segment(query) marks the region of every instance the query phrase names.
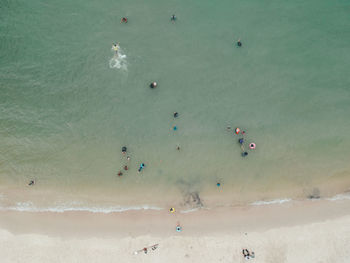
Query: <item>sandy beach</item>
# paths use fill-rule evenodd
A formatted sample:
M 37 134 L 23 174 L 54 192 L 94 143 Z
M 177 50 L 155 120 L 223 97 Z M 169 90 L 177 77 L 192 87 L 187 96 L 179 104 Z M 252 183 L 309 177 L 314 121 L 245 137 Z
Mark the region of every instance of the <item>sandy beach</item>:
M 106 214 L 85 212 L 75 212 L 53 213 L 2 211 L 0 219 L 0 248 L 1 262 L 246 262 L 241 251 L 245 248 L 256 253 L 254 258 L 248 262 L 348 262 L 350 254 L 350 200 L 341 200 L 333 202 L 321 200 L 309 200 L 286 204 L 243 207 L 224 207 L 211 210 L 202 209 L 191 213 L 170 213 L 166 211 L 152 211 L 148 210 Z M 134 252 L 158 243 L 156 250 L 149 249 L 147 254 L 140 252 L 135 256 Z M 176 232 L 176 224 L 181 224 L 182 232 Z

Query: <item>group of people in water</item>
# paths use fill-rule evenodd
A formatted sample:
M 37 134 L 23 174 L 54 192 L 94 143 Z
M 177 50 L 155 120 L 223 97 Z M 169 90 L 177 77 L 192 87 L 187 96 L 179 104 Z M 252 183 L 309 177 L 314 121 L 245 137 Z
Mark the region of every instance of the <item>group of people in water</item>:
M 113 42 L 112 48 L 115 52 L 117 57 L 118 55 L 118 51 L 120 47 L 119 48 L 119 43 L 114 44 Z M 170 21 L 174 24 L 177 19 L 177 18 L 175 14 L 173 14 L 172 16 L 171 14 Z M 124 24 L 128 23 L 128 19 L 127 17 L 123 17 L 122 16 L 120 24 L 121 23 L 122 25 L 122 23 Z M 242 47 L 242 42 L 240 38 L 239 38 L 236 43 L 236 44 L 238 47 Z M 155 85 L 154 87 L 150 87 L 152 88 L 156 87 Z
M 139 166 L 138 170 L 139 174 L 145 167 L 146 166 L 145 163 L 141 163 Z M 124 157 L 126 155 L 127 151 L 127 147 L 125 146 L 123 146 L 121 151 Z M 178 112 L 174 112 L 173 115 L 174 119 L 178 118 L 179 114 Z M 122 176 L 123 174 L 123 173 L 120 169 L 117 174 L 118 176 Z M 124 164 L 124 169 L 126 172 L 129 168 L 127 164 L 125 166 Z M 127 156 L 126 159 L 129 163 L 130 159 L 130 156 Z M 152 82 L 151 85 L 152 85 L 152 83 L 156 86 L 157 85 L 156 82 Z M 176 149 L 179 150 L 180 150 L 180 146 L 177 146 Z M 176 126 L 173 127 L 176 128 Z M 176 130 L 175 128 L 174 130 Z
M 143 163 L 141 163 L 138 169 L 138 172 L 140 172 L 145 168 L 145 164 Z M 127 152 L 127 148 L 128 147 L 124 146 L 122 148 L 122 154 L 125 156 Z M 128 165 L 124 165 L 124 169 L 126 172 L 129 168 Z M 124 175 L 122 174 L 124 173 L 120 170 L 117 175 L 120 176 Z M 127 156 L 126 159 L 128 163 L 130 160 L 130 156 Z
M 245 146 L 246 142 L 246 131 L 242 130 L 239 128 L 235 128 L 235 130 L 233 131 L 235 134 L 240 136 L 239 140 L 238 138 L 238 143 L 240 144 L 241 152 L 242 157 L 244 157 L 248 156 L 248 151 L 247 151 Z M 248 147 L 250 150 L 254 150 L 256 148 L 256 144 L 254 142 L 250 142 L 248 145 Z M 230 131 L 231 131 L 231 127 L 229 126 L 227 126 L 227 130 Z

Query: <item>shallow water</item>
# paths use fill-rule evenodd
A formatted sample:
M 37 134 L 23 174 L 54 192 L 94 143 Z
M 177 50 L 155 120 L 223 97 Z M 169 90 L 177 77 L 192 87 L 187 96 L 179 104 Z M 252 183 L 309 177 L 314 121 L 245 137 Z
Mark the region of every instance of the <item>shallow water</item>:
M 345 1 L 293 1 L 225 1 L 215 2 L 161 1 L 75 1 L 46 2 L 34 1 L 0 1 L 0 176 L 1 190 L 8 200 L 40 202 L 44 190 L 47 203 L 78 201 L 97 204 L 135 205 L 168 203 L 185 197 L 190 193 L 199 193 L 205 203 L 210 203 L 211 197 L 216 194 L 215 202 L 241 203 L 278 198 L 306 197 L 314 192 L 330 196 L 349 189 L 350 125 L 349 121 L 350 105 L 349 78 L 350 58 L 349 3 Z M 237 135 L 226 130 L 227 125 L 244 129 L 247 133 L 246 142 L 256 142 L 257 148 L 242 159 Z M 122 67 L 109 67 L 114 55 L 110 45 L 118 41 L 125 56 Z M 120 152 L 123 145 L 128 147 L 130 169 L 119 179 L 117 174 L 127 162 Z M 32 178 L 37 178 L 35 188 L 27 189 L 26 183 Z M 149 89 L 149 83 L 155 79 L 159 85 L 156 89 Z M 138 175 L 137 170 L 142 161 L 147 167 Z M 172 24 L 169 18 L 174 12 L 179 19 Z M 128 16 L 128 24 L 120 24 L 121 16 Z M 243 45 L 240 49 L 233 44 L 240 37 Z M 173 111 L 179 111 L 179 119 L 173 120 Z M 221 182 L 221 187 L 217 189 L 216 182 Z

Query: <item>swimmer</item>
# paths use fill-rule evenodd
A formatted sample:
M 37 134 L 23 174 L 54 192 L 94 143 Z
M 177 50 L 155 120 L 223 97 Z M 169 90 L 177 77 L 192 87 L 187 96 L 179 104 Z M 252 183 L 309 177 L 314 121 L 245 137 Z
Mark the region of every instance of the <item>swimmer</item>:
M 155 82 L 153 82 L 150 84 L 150 88 L 152 88 L 152 89 L 157 87 L 157 82 L 153 81 Z
M 113 44 L 112 48 L 118 56 L 119 44 L 120 43 L 115 43 L 117 44 Z
M 130 156 L 127 156 L 127 161 L 130 161 Z
M 120 24 L 121 23 L 127 23 L 128 21 L 126 17 L 122 17 L 121 20 Z
M 177 126 L 174 126 L 173 129 L 175 132 L 177 130 Z
M 123 174 L 120 170 L 117 175 L 119 176 L 119 177 L 123 175 Z
M 175 212 L 175 208 L 171 208 L 168 210 L 172 213 L 174 213 Z
M 218 188 L 219 186 L 220 188 L 221 184 L 219 182 L 216 184 Z
M 124 167 L 124 170 L 128 171 L 126 170 L 128 170 L 128 166 L 126 164 Z
M 179 224 L 176 226 L 176 230 L 177 232 L 181 232 L 182 230 L 182 228 Z
M 231 126 L 227 126 L 226 129 L 228 131 L 232 130 L 231 129 Z
M 238 39 L 237 44 L 238 47 L 241 47 L 242 45 L 242 43 L 240 39 Z
M 246 157 L 248 154 L 248 152 L 242 152 L 242 157 Z
M 139 168 L 138 171 L 138 172 L 142 172 L 141 171 L 145 166 L 145 164 L 143 163 L 141 163 Z
M 244 139 L 242 138 L 241 138 L 237 141 L 242 145 L 244 143 Z
M 122 149 L 122 154 L 126 154 L 127 150 L 127 147 L 123 146 Z
M 176 16 L 173 14 L 171 17 L 171 21 L 174 23 L 176 20 Z
M 177 113 L 179 112 L 174 112 L 173 116 L 175 117 L 173 118 L 177 118 L 179 114 Z
M 180 150 L 180 146 L 178 146 L 175 148 L 179 151 Z
M 27 184 L 30 186 L 35 185 L 35 180 L 29 180 L 31 181 Z

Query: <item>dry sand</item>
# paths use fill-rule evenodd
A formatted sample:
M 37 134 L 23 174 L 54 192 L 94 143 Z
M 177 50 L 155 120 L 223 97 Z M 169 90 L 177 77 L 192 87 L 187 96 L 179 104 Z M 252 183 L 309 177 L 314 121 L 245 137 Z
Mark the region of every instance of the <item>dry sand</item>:
M 4 211 L 0 212 L 0 262 L 195 262 L 246 262 L 242 255 L 242 249 L 246 248 L 255 252 L 256 257 L 248 262 L 268 262 L 272 263 L 293 262 L 350 262 L 350 200 L 332 202 L 326 201 L 308 201 L 279 205 L 240 207 L 224 207 L 211 210 L 203 210 L 185 214 L 178 213 L 171 214 L 166 211 L 135 211 L 107 214 L 80 212 L 50 213 L 39 213 Z M 142 253 L 134 255 L 135 251 L 154 244 L 159 244 L 157 249 L 146 254 Z M 180 234 L 174 230 L 178 222 L 182 225 L 183 230 Z

